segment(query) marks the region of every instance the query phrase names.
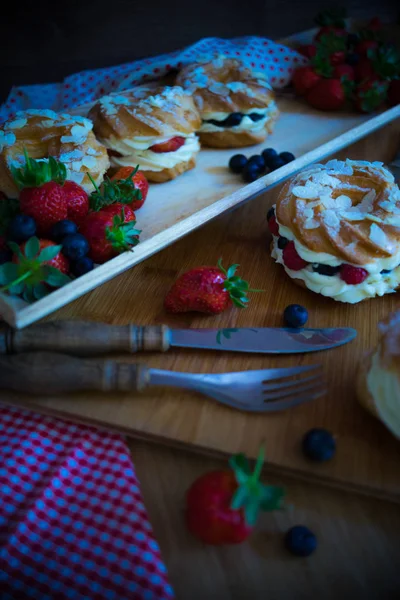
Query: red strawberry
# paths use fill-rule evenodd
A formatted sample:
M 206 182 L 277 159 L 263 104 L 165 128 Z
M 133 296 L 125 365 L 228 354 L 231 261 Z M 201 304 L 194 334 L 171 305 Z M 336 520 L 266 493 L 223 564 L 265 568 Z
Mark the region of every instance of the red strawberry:
M 390 106 L 395 106 L 400 103 L 400 79 L 396 79 L 391 81 L 389 86 L 388 95 L 388 102 Z
M 270 231 L 272 235 L 277 236 L 279 236 L 279 227 L 277 223 L 276 218 L 277 217 L 273 216 L 268 220 L 268 226 Z
M 148 149 L 156 153 L 160 153 L 173 152 L 177 150 L 182 146 L 183 146 L 185 142 L 185 138 L 181 136 L 176 136 L 165 142 L 159 143 L 152 146 Z
M 355 90 L 353 99 L 355 107 L 361 112 L 369 113 L 380 108 L 386 99 L 389 85 L 388 82 L 367 80 L 360 83 Z
M 355 75 L 354 79 L 358 82 L 368 79 L 376 79 L 378 78 L 375 72 L 372 61 L 368 58 L 364 56 L 354 68 L 354 75 Z
M 82 234 L 86 237 L 90 245 L 90 250 L 89 255 L 95 263 L 100 264 L 104 263 L 121 253 L 130 249 L 138 243 L 140 231 L 134 228 L 135 221 L 130 220 L 130 214 L 126 220 L 123 214 L 117 215 L 113 214 L 114 208 L 109 205 L 108 209 L 89 213 L 83 222 L 80 229 Z
M 322 79 L 310 90 L 306 96 L 308 103 L 315 108 L 322 110 L 338 110 L 343 107 L 345 100 L 345 92 L 342 83 L 339 79 L 327 78 L 329 79 Z
M 63 184 L 63 191 L 67 206 L 67 218 L 78 225 L 87 214 L 89 210 L 89 199 L 88 195 L 83 188 L 76 183 L 68 180 Z
M 114 216 L 116 215 L 120 215 L 124 214 L 124 222 L 136 221 L 136 217 L 131 205 L 119 203 L 114 204 L 110 205 L 103 208 L 102 211 L 103 212 L 110 214 Z
M 236 269 L 239 265 L 231 265 L 226 272 L 219 259 L 217 266 L 203 266 L 192 269 L 180 276 L 175 282 L 165 297 L 164 304 L 166 310 L 173 313 L 190 312 L 194 311 L 209 314 L 218 314 L 234 305 L 240 308 L 245 308 L 248 301 L 247 292 L 256 290 L 250 290 L 247 282 L 235 275 Z
M 66 174 L 66 167 L 51 157 L 46 161 L 37 161 L 28 157 L 26 150 L 24 153 L 26 162 L 24 166 L 18 169 L 12 168 L 13 177 L 17 185 L 21 190 L 19 199 L 21 212 L 30 216 L 35 220 L 39 234 L 47 233 L 51 226 L 59 221 L 67 218 L 67 204 L 63 192 L 62 184 L 64 183 Z
M 378 41 L 371 39 L 364 39 L 358 43 L 355 49 L 356 53 L 362 56 L 367 56 L 369 50 L 374 50 L 378 48 Z
M 307 45 L 302 45 L 297 48 L 297 51 L 302 55 L 309 59 L 313 58 L 316 54 L 317 52 L 317 48 L 315 44 L 305 44 Z
M 306 267 L 308 263 L 300 257 L 296 250 L 294 242 L 290 241 L 283 249 L 283 261 L 285 266 L 289 269 L 294 271 L 298 271 Z
M 361 268 L 355 267 L 351 265 L 343 264 L 340 271 L 340 276 L 347 284 L 352 285 L 356 285 L 361 283 L 368 277 L 369 273 L 365 269 Z
M 196 480 L 188 490 L 186 498 L 186 522 L 188 530 L 197 538 L 207 544 L 217 545 L 241 543 L 249 536 L 255 524 L 260 510 L 269 511 L 281 508 L 283 503 L 284 495 L 284 489 L 276 487 L 263 485 L 259 480 L 262 467 L 263 456 L 260 452 L 253 474 L 251 473 L 246 457 L 239 455 L 232 457 L 229 462 L 231 470 L 222 470 L 207 473 Z
M 355 80 L 354 79 L 354 69 L 351 65 L 345 64 L 339 64 L 334 67 L 333 72 L 333 77 L 339 79 L 345 78 L 351 81 Z
M 134 182 L 134 188 L 140 192 L 137 198 L 133 200 L 130 204 L 133 210 L 138 210 L 144 203 L 147 197 L 149 186 L 149 184 L 143 172 L 133 167 L 123 167 L 115 173 L 111 179 L 112 181 L 125 180 L 129 178 Z M 141 199 L 139 197 L 141 193 Z
M 324 36 L 333 34 L 335 37 L 339 37 L 343 38 L 347 37 L 347 33 L 345 29 L 341 27 L 336 27 L 332 25 L 326 25 L 328 26 L 321 27 L 318 32 L 314 38 L 315 41 L 317 42 L 321 41 Z
M 313 67 L 309 66 L 300 67 L 295 70 L 292 81 L 296 92 L 299 95 L 304 95 L 318 83 L 321 79 L 320 75 L 316 73 Z
M 48 294 L 52 288 L 58 288 L 68 283 L 71 279 L 66 275 L 69 271 L 69 261 L 61 252 L 62 247 L 48 240 L 40 240 L 36 237 L 33 237 L 20 246 L 10 241 L 9 245 L 14 255 L 6 273 L 7 279 L 2 291 L 7 291 L 13 295 L 18 295 L 28 302 L 33 302 L 40 299 Z
M 67 218 L 67 206 L 62 187 L 54 181 L 50 181 L 38 187 L 28 187 L 21 190 L 19 199 L 21 212 L 32 217 L 36 223 L 38 232 L 42 235 L 48 232 L 52 226 L 59 221 Z

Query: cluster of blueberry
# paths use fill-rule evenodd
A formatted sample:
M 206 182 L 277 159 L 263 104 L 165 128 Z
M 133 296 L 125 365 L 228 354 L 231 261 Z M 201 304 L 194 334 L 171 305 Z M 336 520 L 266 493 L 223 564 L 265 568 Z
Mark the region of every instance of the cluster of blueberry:
M 94 263 L 87 255 L 90 249 L 89 243 L 85 237 L 78 232 L 78 227 L 74 222 L 67 220 L 61 220 L 53 225 L 47 237 L 58 244 L 62 244 L 62 254 L 68 258 L 71 262 L 71 273 L 78 277 L 90 271 L 94 268 Z M 7 232 L 7 240 L 20 244 L 25 242 L 32 237 L 36 235 L 37 231 L 35 220 L 30 216 L 23 214 L 18 214 L 10 222 Z M 12 259 L 12 252 L 8 249 L 2 249 L 0 257 L 0 263 L 7 262 Z
M 254 181 L 261 175 L 274 171 L 288 163 L 295 160 L 295 156 L 290 152 L 285 151 L 278 154 L 276 150 L 272 148 L 267 148 L 259 155 L 254 155 L 249 158 L 242 154 L 239 154 L 232 156 L 229 162 L 229 168 L 234 173 L 242 175 L 243 179 L 246 183 L 250 183 Z
M 234 127 L 240 125 L 242 119 L 246 116 L 250 118 L 253 122 L 257 122 L 265 118 L 265 115 L 257 113 L 244 114 L 242 113 L 236 112 L 231 114 L 224 119 L 219 121 L 214 119 L 206 120 L 203 122 L 212 124 L 218 127 L 225 128 L 229 128 Z

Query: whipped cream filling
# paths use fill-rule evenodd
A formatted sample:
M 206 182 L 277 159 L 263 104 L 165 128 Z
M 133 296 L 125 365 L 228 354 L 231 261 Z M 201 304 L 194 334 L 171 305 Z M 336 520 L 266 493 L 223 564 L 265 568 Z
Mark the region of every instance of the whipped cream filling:
M 200 150 L 200 145 L 197 137 L 194 133 L 187 135 L 178 132 L 165 138 L 157 137 L 137 137 L 130 140 L 123 140 L 123 148 L 124 152 L 121 152 L 122 145 L 118 144 L 108 145 L 114 150 L 120 151 L 123 156 L 110 156 L 112 166 L 134 166 L 138 165 L 143 171 L 161 171 L 167 168 L 174 168 L 178 163 L 187 162 Z M 176 136 L 185 137 L 185 142 L 178 150 L 170 152 L 158 153 L 152 151 L 148 148 L 155 144 L 161 143 L 170 139 Z
M 391 371 L 382 367 L 380 358 L 379 348 L 372 357 L 370 370 L 367 375 L 367 387 L 373 399 L 376 410 L 382 421 L 395 436 L 400 439 L 400 384 L 398 375 L 395 371 Z
M 264 108 L 256 108 L 240 111 L 245 115 L 242 119 L 239 125 L 232 127 L 220 127 L 212 123 L 208 123 L 204 121 L 212 120 L 223 121 L 233 113 L 215 112 L 202 113 L 203 122 L 199 131 L 202 132 L 217 132 L 230 131 L 235 132 L 254 131 L 252 132 L 260 131 L 264 129 L 269 117 L 278 111 L 275 101 L 271 101 L 268 107 Z M 263 119 L 254 122 L 248 115 L 254 113 L 263 115 Z
M 350 285 L 341 279 L 339 275 L 327 276 L 314 271 L 311 264 L 304 268 L 298 271 L 294 271 L 286 267 L 283 260 L 283 251 L 277 247 L 278 238 L 273 235 L 273 247 L 271 255 L 279 264 L 283 265 L 286 272 L 291 278 L 303 280 L 308 289 L 327 297 L 330 297 L 337 301 L 353 304 L 357 303 L 365 299 L 383 295 L 395 292 L 400 283 L 400 258 L 393 270 L 389 273 L 372 272 L 362 283 L 355 285 Z M 315 263 L 332 264 L 319 260 L 323 254 L 312 253 L 315 258 L 309 261 Z M 304 260 L 308 260 L 299 252 L 300 246 L 296 240 L 296 249 Z M 335 260 L 336 267 L 344 262 Z M 280 225 L 281 230 L 286 229 Z M 294 239 L 292 234 L 290 239 Z M 281 231 L 282 235 L 286 235 Z

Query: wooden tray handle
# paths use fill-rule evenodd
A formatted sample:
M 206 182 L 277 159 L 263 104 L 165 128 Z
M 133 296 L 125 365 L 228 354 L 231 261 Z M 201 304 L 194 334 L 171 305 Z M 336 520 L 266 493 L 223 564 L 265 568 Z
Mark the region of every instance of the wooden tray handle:
M 36 395 L 48 395 L 87 391 L 94 391 L 109 392 L 113 391 L 128 392 L 139 392 L 145 388 L 149 380 L 149 372 L 147 368 L 140 364 L 121 363 L 110 359 L 81 359 L 67 355 L 42 352 L 43 353 L 22 354 L 14 356 L 0 356 L 0 388 Z
M 59 352 L 79 356 L 92 356 L 116 352 L 123 353 L 135 353 L 141 351 L 166 351 L 169 347 L 169 329 L 165 326 L 141 326 L 129 325 L 121 326 L 105 324 L 96 322 L 74 321 L 53 321 L 37 325 L 21 330 L 14 330 L 8 327 L 0 330 L 0 354 L 13 354 L 37 351 L 48 351 Z

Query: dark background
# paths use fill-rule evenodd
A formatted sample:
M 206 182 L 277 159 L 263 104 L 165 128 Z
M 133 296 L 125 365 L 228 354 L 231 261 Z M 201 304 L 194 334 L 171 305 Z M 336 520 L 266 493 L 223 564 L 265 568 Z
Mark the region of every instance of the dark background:
M 316 0 L 202 0 L 143 0 L 139 3 L 135 0 L 71 0 L 64 2 L 57 0 L 19 0 L 8 0 L 0 22 L 1 32 L 1 55 L 0 100 L 4 100 L 12 85 L 61 81 L 64 76 L 83 69 L 107 66 L 174 50 L 209 36 L 230 37 L 242 35 L 259 35 L 277 38 L 312 27 L 314 17 L 322 8 L 332 7 L 335 3 Z M 358 18 L 378 14 L 384 18 L 397 20 L 400 9 L 398 0 L 352 0 L 345 3 L 349 15 Z

